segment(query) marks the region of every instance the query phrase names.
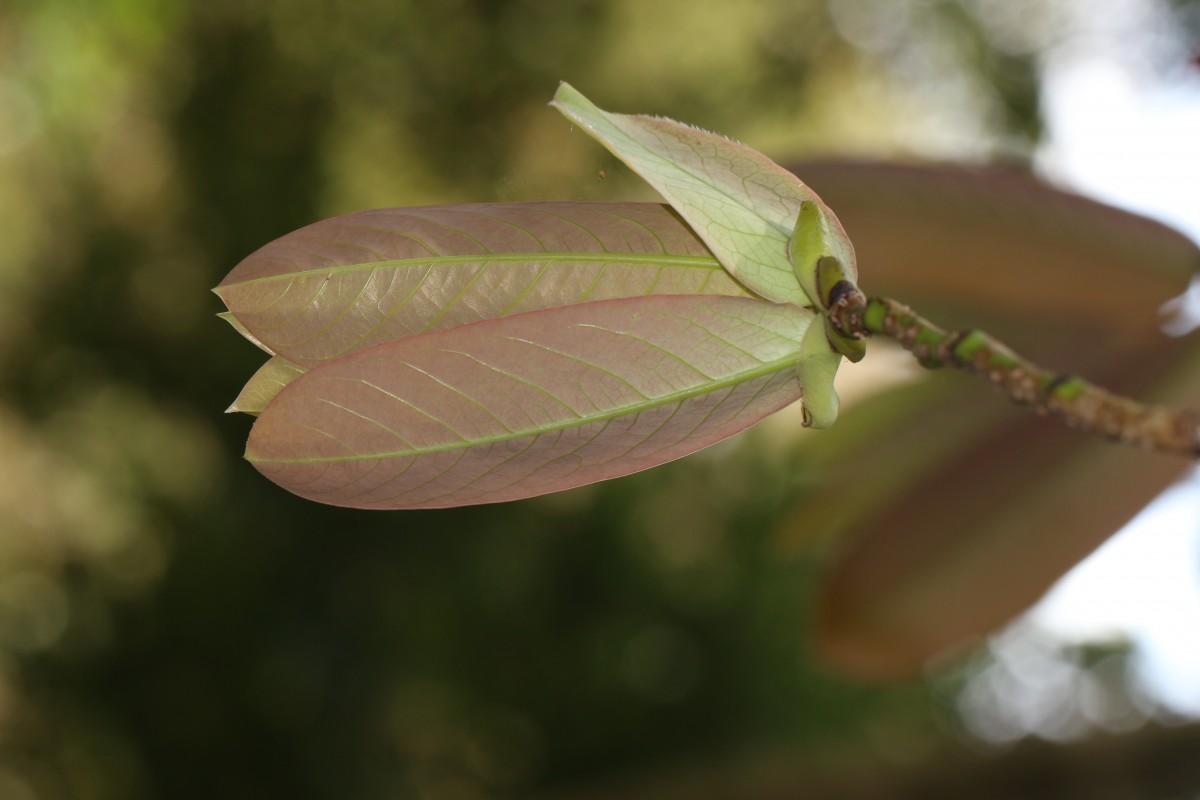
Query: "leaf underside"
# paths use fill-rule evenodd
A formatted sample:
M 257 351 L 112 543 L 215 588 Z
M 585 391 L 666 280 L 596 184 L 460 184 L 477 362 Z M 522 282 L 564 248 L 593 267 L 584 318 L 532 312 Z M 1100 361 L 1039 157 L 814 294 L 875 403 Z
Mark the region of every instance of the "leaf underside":
M 577 486 L 642 470 L 683 456 L 730 436 L 800 397 L 796 371 L 800 340 L 813 315 L 800 307 L 734 297 L 656 296 L 596 302 L 531 312 L 386 343 L 316 367 L 284 388 L 257 420 L 248 443 L 247 458 L 270 479 L 303 497 L 336 505 L 376 509 L 427 508 L 505 501 Z
M 802 201 L 818 203 L 829 219 L 833 254 L 840 259 L 851 281 L 857 277 L 853 249 L 837 218 L 801 180 L 760 153 L 721 136 L 666 119 L 610 113 L 600 109 L 567 83 L 562 83 L 552 104 L 650 183 L 683 216 L 730 272 L 746 285 L 767 299 L 804 305 L 817 304 L 801 287 L 787 253 Z
M 275 355 L 272 351 L 252 334 L 230 311 L 217 313 L 218 317 L 226 322 L 236 330 L 241 335 L 261 350 L 269 355 Z
M 665 205 L 646 203 L 541 202 L 419 207 L 356 212 L 318 222 L 275 240 L 242 261 L 215 290 L 239 323 L 265 347 L 305 369 L 363 348 L 408 336 L 533 310 L 597 300 L 658 294 L 752 295 L 726 272 L 689 227 Z
M 255 415 L 260 414 L 271 400 L 288 384 L 306 371 L 304 369 L 279 356 L 274 356 L 261 366 L 243 388 L 232 404 L 227 408 L 226 413 L 240 412 Z

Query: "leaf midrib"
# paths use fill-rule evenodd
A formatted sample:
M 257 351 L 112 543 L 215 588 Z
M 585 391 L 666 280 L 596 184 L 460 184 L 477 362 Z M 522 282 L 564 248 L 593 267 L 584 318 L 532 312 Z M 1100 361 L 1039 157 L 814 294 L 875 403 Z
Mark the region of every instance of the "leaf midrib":
M 686 389 L 643 401 L 625 405 L 603 412 L 578 417 L 539 427 L 421 448 L 345 456 L 301 458 L 260 458 L 252 456 L 248 448 L 244 458 L 255 463 L 338 463 L 413 457 L 504 442 L 612 420 L 625 415 L 656 409 L 760 378 L 794 367 L 799 354 L 798 349 L 783 357 L 762 363 L 756 367 Z
M 435 267 L 444 265 L 505 263 L 522 262 L 622 263 L 699 268 L 715 271 L 725 269 L 714 257 L 664 254 L 643 254 L 612 252 L 562 252 L 500 253 L 493 254 L 483 253 L 458 256 L 425 257 L 360 263 L 288 272 L 229 283 L 217 287 L 217 293 L 233 288 L 276 281 L 368 270 Z

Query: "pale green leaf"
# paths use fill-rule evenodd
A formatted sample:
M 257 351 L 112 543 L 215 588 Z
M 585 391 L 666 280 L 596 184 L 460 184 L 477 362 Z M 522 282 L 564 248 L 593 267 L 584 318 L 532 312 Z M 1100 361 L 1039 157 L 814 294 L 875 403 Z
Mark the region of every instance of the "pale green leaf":
M 227 408 L 226 413 L 240 412 L 255 415 L 260 414 L 283 387 L 300 375 L 304 373 L 304 369 L 279 356 L 274 356 L 259 368 L 247 383 L 232 404 Z
M 274 355 L 273 351 L 265 345 L 256 337 L 229 311 L 217 313 L 218 317 L 226 322 L 230 325 L 241 335 L 257 347 L 265 352 L 269 355 Z
M 687 220 L 718 258 L 739 280 L 767 299 L 804 305 L 821 305 L 801 287 L 787 253 L 802 203 L 808 201 L 822 208 L 827 227 L 822 238 L 841 261 L 852 281 L 856 276 L 853 248 L 836 218 L 804 183 L 760 153 L 717 135 L 662 118 L 610 113 L 600 109 L 567 83 L 562 83 L 551 103 L 650 183 Z
M 845 281 L 853 282 L 854 278 L 844 265 L 843 258 L 847 250 L 844 234 L 819 203 L 805 200 L 801 204 L 788 250 L 789 259 L 800 285 L 811 299 L 816 307 L 827 309 L 831 307 L 831 292 L 838 283 Z
M 839 407 L 839 399 L 834 387 L 834 380 L 843 356 L 832 347 L 827 336 L 826 327 L 823 320 L 808 327 L 802 340 L 800 357 L 797 368 L 799 380 L 803 388 L 803 408 L 805 425 L 817 428 L 828 428 L 836 421 Z

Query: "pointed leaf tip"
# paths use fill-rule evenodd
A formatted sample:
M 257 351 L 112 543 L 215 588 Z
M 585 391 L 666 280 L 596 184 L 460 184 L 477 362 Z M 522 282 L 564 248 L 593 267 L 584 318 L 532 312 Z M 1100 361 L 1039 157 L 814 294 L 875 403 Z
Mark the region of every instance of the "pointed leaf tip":
M 219 312 L 216 316 L 226 322 L 245 338 L 261 350 L 265 352 L 269 355 L 274 355 L 274 352 L 253 334 L 229 311 Z
M 259 415 L 282 389 L 302 374 L 306 370 L 279 356 L 274 356 L 256 371 L 231 405 L 227 408 L 225 413 L 245 413 L 255 416 Z

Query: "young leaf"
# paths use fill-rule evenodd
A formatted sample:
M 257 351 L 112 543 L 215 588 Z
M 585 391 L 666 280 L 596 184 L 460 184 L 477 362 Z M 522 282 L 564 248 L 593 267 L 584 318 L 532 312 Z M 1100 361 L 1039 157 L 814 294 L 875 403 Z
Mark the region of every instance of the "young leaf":
M 800 341 L 814 314 L 800 307 L 732 297 L 652 296 L 551 308 L 402 339 L 364 350 L 316 367 L 284 388 L 255 422 L 245 455 L 269 479 L 306 498 L 335 505 L 383 509 L 440 507 L 512 500 L 628 474 L 689 454 L 745 428 L 801 396 L 796 369 Z
M 840 252 L 839 241 L 830 218 L 817 202 L 803 199 L 788 248 L 788 259 L 801 286 L 816 308 L 826 310 L 833 306 L 835 287 L 853 282 L 836 253 Z M 821 325 L 810 326 L 802 344 L 803 356 L 799 367 L 801 384 L 805 387 L 804 410 L 804 425 L 818 428 L 829 428 L 836 421 L 840 401 L 834 387 L 834 380 L 843 355 L 857 362 L 865 355 L 865 341 L 846 337 L 832 325 L 828 317 L 823 317 Z
M 376 210 L 352 213 L 315 223 L 271 242 L 238 264 L 215 290 L 250 335 L 297 365 L 308 367 L 359 349 L 406 336 L 537 309 L 596 300 L 657 294 L 706 294 L 747 296 L 751 294 L 728 275 L 690 228 L 671 210 L 657 203 L 543 202 L 539 203 L 488 204 Z
M 854 251 L 837 218 L 804 183 L 760 153 L 720 136 L 662 118 L 610 113 L 600 109 L 567 83 L 562 83 L 551 103 L 650 183 L 687 220 L 722 263 L 741 282 L 769 300 L 821 307 L 819 299 L 803 287 L 788 257 L 788 248 L 803 201 L 821 209 L 828 227 L 824 234 L 830 253 L 840 259 L 850 280 L 856 279 Z
M 279 356 L 274 356 L 259 368 L 247 383 L 232 404 L 227 408 L 226 413 L 240 412 L 255 415 L 260 414 L 281 389 L 306 370 Z
M 829 216 L 818 202 L 803 200 L 800 205 L 800 209 L 788 249 L 788 256 L 797 278 L 805 292 L 818 308 L 829 309 L 833 302 L 832 292 L 835 286 L 844 281 L 854 282 L 854 277 L 843 264 L 842 258 L 845 235 L 836 221 Z
M 804 391 L 803 408 L 805 425 L 817 428 L 829 428 L 836 420 L 839 407 L 839 399 L 834 388 L 834 381 L 842 356 L 830 344 L 823 318 L 807 328 L 801 344 L 801 356 L 798 366 L 798 377 Z
M 231 312 L 225 311 L 217 314 L 218 318 L 224 320 L 246 339 L 269 355 L 275 355 L 272 351 L 258 339 L 237 320 Z

